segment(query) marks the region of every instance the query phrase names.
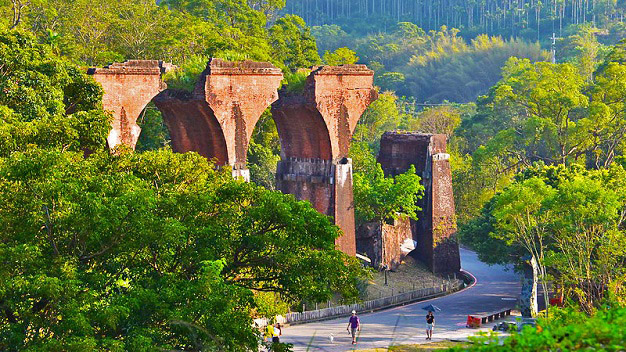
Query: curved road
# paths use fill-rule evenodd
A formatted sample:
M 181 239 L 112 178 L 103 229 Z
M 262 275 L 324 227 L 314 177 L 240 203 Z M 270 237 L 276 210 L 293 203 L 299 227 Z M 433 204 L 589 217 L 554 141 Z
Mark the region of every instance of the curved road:
M 443 310 L 435 313 L 436 319 L 433 340 L 464 338 L 477 332 L 479 330 L 464 328 L 468 314 L 488 313 L 496 310 L 514 307 L 520 291 L 519 277 L 511 270 L 499 265 L 490 266 L 479 261 L 475 252 L 461 248 L 461 260 L 463 269 L 473 274 L 478 279 L 475 285 L 462 291 L 447 296 L 371 313 L 359 315 L 362 326 L 361 333 L 356 347 L 359 349 L 387 347 L 391 345 L 425 343 L 425 311 L 420 308 L 430 302 Z M 337 351 L 354 350 L 349 334 L 346 330 L 348 317 L 337 319 L 285 327 L 281 342 L 293 343 L 295 351 Z M 488 330 L 494 325 L 490 323 L 483 330 Z M 333 333 L 333 343 L 329 338 Z

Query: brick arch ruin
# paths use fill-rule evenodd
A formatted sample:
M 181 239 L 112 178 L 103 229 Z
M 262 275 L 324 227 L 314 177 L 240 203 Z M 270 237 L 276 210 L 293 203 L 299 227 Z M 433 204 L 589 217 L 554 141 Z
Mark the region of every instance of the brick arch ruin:
M 107 138 L 107 145 L 111 148 L 124 144 L 134 149 L 138 140 L 141 130 L 136 122 L 144 108 L 158 94 L 167 87 L 161 80 L 161 75 L 174 66 L 155 60 L 131 60 L 123 63 L 114 63 L 103 68 L 91 68 L 86 72 L 101 84 L 104 92 L 103 99 L 103 105 L 104 109 L 112 112 L 114 118 L 112 122 L 111 130 Z
M 281 70 L 270 64 L 247 61 L 231 62 L 211 58 L 192 93 L 167 89 L 160 76 L 173 66 L 154 60 L 135 60 L 113 64 L 104 68 L 92 68 L 87 71 L 104 87 L 103 107 L 113 113 L 114 118 L 107 142 L 110 149 L 124 143 L 134 149 L 140 134 L 140 128 L 136 122 L 146 105 L 152 101 L 159 109 L 170 132 L 173 150 L 177 152 L 193 151 L 216 161 L 217 165 L 231 165 L 234 175 L 250 179 L 246 164 L 248 145 L 256 123 L 265 109 L 272 104 L 272 113 L 278 129 L 282 150 L 277 175 L 278 188 L 283 192 L 294 194 L 298 199 L 309 200 L 318 211 L 334 218 L 336 224 L 343 230 L 343 234 L 336 242 L 337 248 L 351 255 L 356 253 L 352 188 L 352 162 L 347 158 L 352 134 L 362 113 L 377 96 L 373 83 L 373 72 L 363 65 L 323 66 L 313 68 L 302 92 L 292 93 L 278 89 L 283 76 Z
M 136 122 L 146 105 L 152 101 L 159 109 L 170 132 L 173 150 L 177 152 L 193 151 L 215 161 L 219 165 L 231 165 L 234 177 L 250 178 L 246 165 L 248 145 L 255 126 L 263 111 L 270 105 L 281 143 L 281 159 L 277 166 L 277 188 L 283 192 L 292 194 L 302 200 L 309 200 L 318 211 L 332 217 L 344 234 L 336 240 L 337 248 L 351 255 L 356 254 L 356 242 L 352 182 L 352 165 L 348 155 L 352 134 L 361 115 L 370 103 L 378 97 L 373 85 L 373 72 L 363 65 L 321 66 L 312 68 L 301 92 L 278 90 L 282 77 L 281 70 L 268 63 L 250 62 L 230 62 L 211 58 L 192 92 L 167 89 L 160 76 L 173 66 L 159 61 L 137 60 L 87 70 L 104 89 L 103 107 L 113 113 L 114 118 L 107 141 L 111 149 L 122 143 L 134 149 L 141 131 Z M 460 269 L 458 244 L 453 239 L 456 229 L 449 162 L 447 158 L 445 136 L 413 133 L 386 133 L 382 138 L 378 160 L 387 175 L 396 175 L 414 164 L 427 191 L 420 204 L 423 210 L 417 222 L 405 223 L 407 230 L 394 227 L 385 245 L 387 257 L 378 259 L 385 263 L 401 257 L 401 241 L 408 239 L 417 241 L 417 248 L 413 253 L 436 273 L 455 272 Z M 361 238 L 359 242 L 362 252 L 380 251 L 375 238 L 371 244 Z

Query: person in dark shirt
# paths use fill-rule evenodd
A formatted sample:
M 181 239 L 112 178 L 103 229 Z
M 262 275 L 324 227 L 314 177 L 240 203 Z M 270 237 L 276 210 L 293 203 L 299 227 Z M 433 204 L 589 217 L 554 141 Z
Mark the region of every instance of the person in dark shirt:
M 426 316 L 427 327 L 426 331 L 427 337 L 426 339 L 428 340 L 432 340 L 432 337 L 433 327 L 435 323 L 435 318 L 432 311 L 429 311 L 427 315 Z
M 356 332 L 361 330 L 360 329 L 360 321 L 357 315 L 356 316 L 356 311 L 353 310 L 348 324 L 347 329 L 351 334 L 352 338 L 352 344 L 356 344 Z

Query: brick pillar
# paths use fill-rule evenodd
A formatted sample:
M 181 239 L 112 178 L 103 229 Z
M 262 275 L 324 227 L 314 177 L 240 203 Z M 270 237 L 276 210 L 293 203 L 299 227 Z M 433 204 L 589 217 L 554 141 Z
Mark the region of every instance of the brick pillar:
M 418 243 L 414 252 L 415 257 L 423 262 L 435 273 L 448 273 L 460 271 L 460 258 L 458 244 L 455 237 L 456 229 L 455 213 L 449 156 L 446 152 L 446 135 L 386 132 L 381 139 L 381 144 L 378 160 L 386 175 L 395 175 L 406 172 L 411 164 L 415 166 L 417 172 L 422 178 L 422 183 L 425 188 L 424 196 L 418 204 L 423 209 L 418 215 L 418 221 L 411 221 L 412 238 Z
M 154 100 L 163 115 L 164 121 L 170 132 L 173 150 L 177 152 L 195 151 L 208 158 L 216 160 L 217 165 L 230 165 L 233 169 L 233 176 L 240 176 L 249 181 L 249 171 L 246 166 L 248 145 L 256 123 L 265 109 L 278 98 L 277 89 L 282 79 L 282 71 L 270 64 L 249 61 L 237 62 L 229 62 L 218 59 L 211 59 L 200 77 L 193 93 L 179 91 L 167 90 L 157 96 Z
M 280 99 L 272 105 L 272 114 L 276 123 L 281 142 L 281 158 L 277 170 L 277 188 L 285 193 L 294 194 L 298 199 L 309 200 L 316 209 L 322 213 L 333 217 L 335 222 L 343 230 L 343 235 L 335 241 L 337 248 L 351 255 L 355 255 L 356 251 L 352 183 L 352 161 L 347 158 L 352 134 L 361 115 L 370 103 L 377 98 L 377 93 L 373 87 L 373 72 L 362 65 L 346 65 L 336 67 L 328 66 L 314 67 L 307 79 L 302 92 L 288 92 L 282 89 L 279 93 Z
M 92 77 L 103 86 L 103 106 L 105 110 L 111 111 L 113 115 L 112 128 L 107 139 L 107 143 L 110 148 L 114 148 L 120 144 L 125 144 L 134 149 L 140 134 L 141 130 L 136 121 L 147 104 L 160 92 L 166 87 L 161 78 L 161 74 L 174 66 L 155 60 L 132 60 L 122 63 L 114 63 L 103 68 L 91 68 L 87 71 Z

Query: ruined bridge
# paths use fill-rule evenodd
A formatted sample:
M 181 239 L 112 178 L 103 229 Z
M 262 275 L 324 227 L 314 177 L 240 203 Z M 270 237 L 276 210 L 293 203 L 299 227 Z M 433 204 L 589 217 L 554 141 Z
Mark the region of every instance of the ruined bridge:
M 295 195 L 298 199 L 310 201 L 318 211 L 332 217 L 344 234 L 336 240 L 337 248 L 350 255 L 356 255 L 356 246 L 351 161 L 348 156 L 352 134 L 361 115 L 372 101 L 378 98 L 373 85 L 373 72 L 364 65 L 322 66 L 312 68 L 301 92 L 290 92 L 285 89 L 278 90 L 283 76 L 281 70 L 270 64 L 249 61 L 233 62 L 211 59 L 199 77 L 193 92 L 167 89 L 161 75 L 174 66 L 153 60 L 135 60 L 113 64 L 104 68 L 92 68 L 87 71 L 104 88 L 103 108 L 113 113 L 112 127 L 106 142 L 111 149 L 123 143 L 134 149 L 141 131 L 136 121 L 146 105 L 153 102 L 161 112 L 171 137 L 172 149 L 177 152 L 193 151 L 214 160 L 218 166 L 230 165 L 234 176 L 249 179 L 249 171 L 246 164 L 248 147 L 254 128 L 261 115 L 270 105 L 281 143 L 281 159 L 277 166 L 277 188 L 283 192 Z M 432 211 L 424 216 L 429 219 L 418 235 L 416 223 L 412 223 L 410 236 L 431 247 L 436 246 L 432 239 L 448 237 L 455 232 L 455 227 L 445 231 L 443 235 L 433 236 L 433 214 L 440 217 L 442 212 Z M 458 271 L 458 246 L 455 265 L 442 265 L 441 256 L 431 248 L 425 250 L 421 259 L 435 271 Z M 409 160 L 413 157 L 396 156 L 396 148 L 402 149 L 407 156 L 417 153 L 421 155 L 429 148 L 429 143 L 416 145 L 400 143 L 387 151 L 391 160 Z M 417 166 L 423 176 L 428 176 L 432 170 L 431 162 L 424 167 Z M 426 190 L 440 193 L 437 184 Z M 388 168 L 393 165 L 383 158 L 381 163 Z M 423 242 L 424 237 L 432 240 Z
M 318 211 L 332 217 L 344 234 L 336 240 L 337 248 L 353 256 L 356 252 L 351 160 L 347 158 L 352 134 L 361 115 L 370 103 L 377 98 L 377 92 L 373 87 L 373 72 L 364 65 L 322 66 L 312 68 L 302 92 L 277 91 L 283 76 L 281 70 L 268 63 L 246 61 L 234 63 L 213 58 L 199 77 L 193 92 L 171 90 L 162 82 L 161 75 L 173 66 L 158 61 L 136 60 L 113 64 L 104 68 L 92 68 L 87 72 L 104 87 L 103 107 L 113 113 L 114 118 L 107 142 L 110 149 L 124 143 L 134 149 L 141 130 L 136 121 L 146 105 L 152 101 L 161 112 L 165 123 L 170 132 L 172 147 L 175 152 L 193 151 L 216 161 L 217 165 L 230 165 L 234 175 L 249 179 L 249 171 L 246 165 L 248 146 L 255 126 L 264 110 L 271 105 L 281 144 L 281 160 L 278 165 L 277 184 L 280 191 L 293 194 L 300 200 L 309 200 Z

